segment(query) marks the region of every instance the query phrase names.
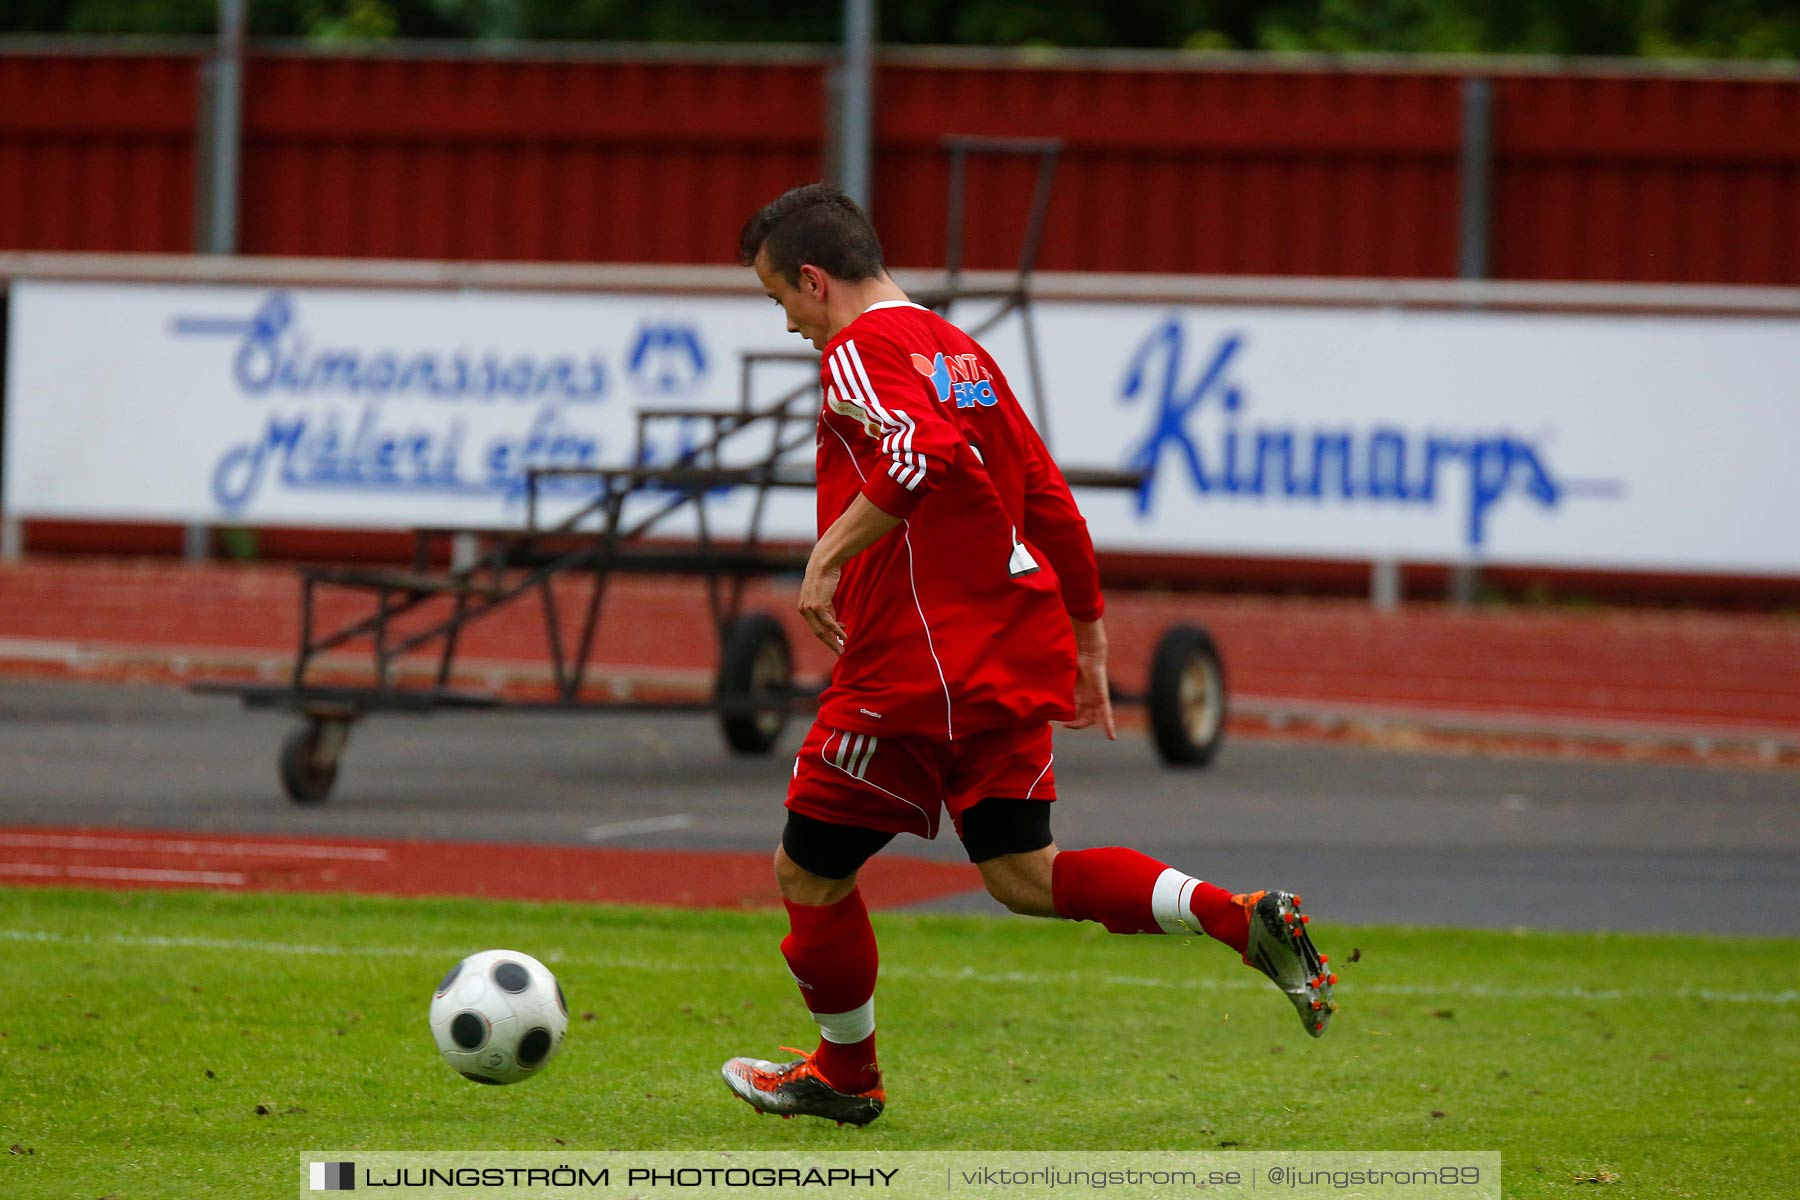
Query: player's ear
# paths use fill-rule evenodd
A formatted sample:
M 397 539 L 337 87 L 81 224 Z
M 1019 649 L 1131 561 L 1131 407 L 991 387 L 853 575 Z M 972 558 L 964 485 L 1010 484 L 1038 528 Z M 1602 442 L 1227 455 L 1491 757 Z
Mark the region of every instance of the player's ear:
M 824 272 L 818 267 L 808 264 L 804 264 L 799 267 L 800 289 L 805 295 L 822 298 L 826 289 L 826 278 Z

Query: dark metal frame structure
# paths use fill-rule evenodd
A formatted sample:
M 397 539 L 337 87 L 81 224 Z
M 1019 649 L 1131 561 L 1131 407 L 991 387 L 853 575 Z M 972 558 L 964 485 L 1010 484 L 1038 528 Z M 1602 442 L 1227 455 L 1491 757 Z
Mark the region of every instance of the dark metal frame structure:
M 1055 173 L 1064 146 L 1059 138 L 1013 138 L 957 135 L 942 140 L 950 159 L 946 228 L 946 274 L 943 288 L 921 292 L 914 298 L 948 318 L 957 301 L 979 300 L 998 301 L 996 308 L 966 331 L 977 340 L 1016 312 L 1019 318 L 1024 341 L 1027 377 L 1033 399 L 1034 421 L 1046 445 L 1054 445 L 1031 300 L 1030 284 L 1043 238 Z M 1036 177 L 1013 278 L 1005 288 L 973 289 L 962 284 L 963 254 L 968 165 L 972 157 L 1037 158 Z
M 523 529 L 432 527 L 415 529 L 410 570 L 332 566 L 302 567 L 299 640 L 292 673 L 284 683 L 205 682 L 193 690 L 238 696 L 246 706 L 295 710 L 308 722 L 283 745 L 280 774 L 291 799 L 314 803 L 328 796 L 350 724 L 371 712 L 423 714 L 442 708 L 505 707 L 588 712 L 717 711 L 733 750 L 766 753 L 788 712 L 815 701 L 817 693 L 794 687 L 787 642 L 771 617 L 743 613 L 744 586 L 750 578 L 803 572 L 806 553 L 765 542 L 762 525 L 772 490 L 814 487 L 813 465 L 792 460 L 816 438 L 817 374 L 759 407 L 752 402 L 760 372 L 771 366 L 817 366 L 816 354 L 762 351 L 742 355 L 737 408 L 645 408 L 637 411 L 632 467 L 533 468 L 525 472 L 526 520 Z M 1029 286 L 1042 236 L 1060 143 L 1043 139 L 946 138 L 951 163 L 946 285 L 916 298 L 943 314 L 961 300 L 999 302 L 970 332 L 977 337 L 1016 313 L 1024 325 L 1028 375 L 1040 427 L 1048 444 L 1048 421 Z M 586 676 L 610 577 L 616 572 L 695 575 L 704 579 L 721 666 L 711 698 L 644 700 L 588 697 Z M 963 201 L 968 160 L 978 154 L 1037 156 L 1038 176 L 1015 275 L 1006 288 L 978 289 L 961 287 Z M 467 625 L 534 593 L 542 605 L 555 698 L 529 702 L 451 688 L 461 633 Z M 1224 679 L 1209 638 L 1198 648 L 1190 636 L 1148 696 L 1114 695 L 1117 703 L 1148 702 L 1161 728 L 1175 730 L 1176 758 L 1157 737 L 1166 761 L 1205 762 L 1223 729 Z M 372 680 L 359 686 L 323 686 L 308 677 L 321 654 L 367 637 L 372 645 Z M 651 428 L 670 422 L 706 422 L 709 434 L 667 466 L 651 464 Z M 316 630 L 320 591 L 331 587 L 369 593 L 373 611 L 335 629 Z M 709 494 L 728 487 L 753 489 L 743 535 L 721 539 L 707 510 Z M 587 576 L 590 586 L 576 636 L 567 642 L 554 579 Z M 431 687 L 400 687 L 393 680 L 397 660 L 436 642 L 438 655 Z M 1064 474 L 1072 487 L 1134 489 L 1143 481 L 1139 472 L 1069 469 Z M 658 544 L 647 539 L 665 519 L 691 509 L 695 535 L 691 544 Z M 539 520 L 547 494 L 575 485 L 590 497 L 548 527 Z M 401 634 L 393 629 L 399 619 L 440 597 L 451 600 L 449 613 Z M 1179 758 L 1185 729 L 1205 734 L 1202 756 Z M 446 539 L 452 543 L 450 571 L 430 570 Z M 1183 676 L 1202 651 L 1211 658 L 1210 674 Z M 651 510 L 627 519 L 627 504 L 647 498 Z M 759 431 L 768 441 L 743 453 Z

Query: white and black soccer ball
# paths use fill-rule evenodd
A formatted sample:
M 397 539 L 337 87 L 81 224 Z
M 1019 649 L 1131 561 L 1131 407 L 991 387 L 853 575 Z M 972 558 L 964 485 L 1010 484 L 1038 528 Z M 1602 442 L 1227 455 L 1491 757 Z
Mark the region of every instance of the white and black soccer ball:
M 471 1082 L 508 1085 L 539 1073 L 559 1049 L 568 1027 L 567 1007 L 557 980 L 539 960 L 516 951 L 495 948 L 468 956 L 451 969 L 438 986 L 429 1009 L 429 1023 L 437 1045 L 449 1065 Z

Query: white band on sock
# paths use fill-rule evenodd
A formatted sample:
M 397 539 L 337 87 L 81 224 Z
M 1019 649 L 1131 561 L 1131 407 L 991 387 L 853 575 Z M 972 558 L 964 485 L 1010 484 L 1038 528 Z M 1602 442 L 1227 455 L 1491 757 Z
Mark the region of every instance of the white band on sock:
M 1200 881 L 1172 868 L 1165 868 L 1156 880 L 1151 899 L 1152 915 L 1164 932 L 1170 934 L 1185 934 L 1195 932 L 1198 926 L 1189 906 L 1193 890 Z
M 834 1014 L 813 1013 L 812 1018 L 820 1026 L 824 1040 L 839 1044 L 854 1044 L 864 1040 L 873 1034 L 875 1029 L 874 1004 L 872 995 L 864 1004 L 851 1011 Z

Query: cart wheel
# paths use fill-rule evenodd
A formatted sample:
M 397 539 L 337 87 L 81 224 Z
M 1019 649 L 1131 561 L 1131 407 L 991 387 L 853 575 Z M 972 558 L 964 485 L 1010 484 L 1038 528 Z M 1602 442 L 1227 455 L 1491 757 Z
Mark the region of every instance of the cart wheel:
M 283 741 L 279 758 L 279 773 L 284 792 L 292 803 L 305 805 L 320 804 L 328 798 L 335 782 L 340 754 L 348 736 L 348 722 L 340 720 L 309 720 L 306 724 L 291 731 Z
M 753 613 L 738 618 L 726 631 L 715 693 L 723 736 L 732 753 L 743 755 L 766 755 L 775 747 L 787 723 L 792 682 L 792 659 L 788 640 L 779 622 L 767 613 Z
M 1159 756 L 1166 765 L 1203 766 L 1212 760 L 1223 742 L 1227 704 L 1226 677 L 1222 660 L 1208 631 L 1196 626 L 1177 626 L 1168 630 L 1158 642 L 1152 663 L 1148 701 L 1152 739 Z

